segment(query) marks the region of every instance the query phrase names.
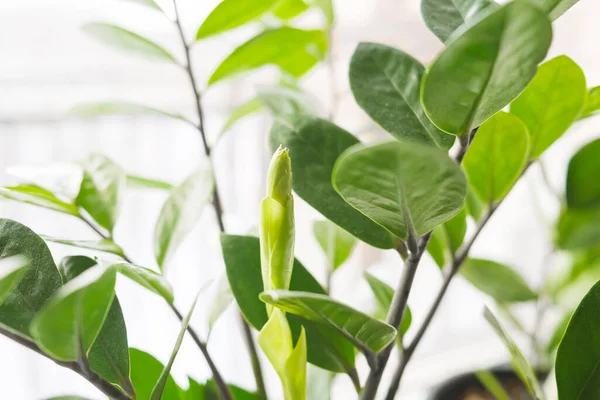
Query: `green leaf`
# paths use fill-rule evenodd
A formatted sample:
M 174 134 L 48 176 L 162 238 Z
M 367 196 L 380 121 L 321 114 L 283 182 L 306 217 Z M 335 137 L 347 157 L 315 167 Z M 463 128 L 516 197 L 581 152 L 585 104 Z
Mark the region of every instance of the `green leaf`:
M 537 299 L 537 295 L 529 286 L 516 270 L 508 266 L 488 260 L 468 258 L 460 268 L 461 275 L 480 290 L 491 297 L 499 303 L 531 301 Z
M 127 188 L 137 188 L 146 189 L 144 188 L 156 189 L 171 190 L 173 189 L 173 185 L 167 182 L 162 181 L 154 179 L 151 179 L 143 177 L 131 175 L 127 175 Z
M 111 102 L 100 102 L 79 104 L 71 108 L 68 113 L 70 116 L 79 117 L 94 117 L 110 115 L 124 115 L 147 114 L 153 114 L 167 117 L 185 122 L 195 127 L 197 125 L 182 115 L 172 113 L 149 106 L 132 103 L 117 101 Z
M 268 85 L 262 85 L 257 87 L 257 99 L 262 105 L 266 109 L 275 117 L 283 118 L 290 115 L 300 114 L 317 115 L 318 113 L 315 107 L 316 99 L 311 98 L 301 91 L 282 86 Z
M 452 256 L 460 247 L 463 243 L 467 228 L 466 211 L 465 207 L 458 214 L 443 224 L 435 228 L 428 244 L 427 250 L 430 254 L 438 266 L 442 268 L 452 260 Z
M 108 381 L 118 385 L 130 395 L 136 395 L 129 377 L 130 369 L 127 334 L 126 326 L 119 301 L 115 296 L 100 330 L 89 352 L 88 357 L 90 368 Z M 97 261 L 86 256 L 70 256 L 62 259 L 58 267 L 64 282 L 68 282 L 97 265 Z
M 582 119 L 593 115 L 600 111 L 600 85 L 592 88 L 588 90 L 587 97 L 583 109 L 579 118 Z
M 325 18 L 326 22 L 326 27 L 328 28 L 332 27 L 335 21 L 335 16 L 333 4 L 333 0 L 313 0 L 313 2 L 316 6 L 320 8 Z
M 63 361 L 77 361 L 88 353 L 97 337 L 107 316 L 115 294 L 116 270 L 98 265 L 85 271 L 75 278 L 67 283 L 57 291 L 34 318 L 31 325 L 32 334 L 36 341 L 43 350 L 57 359 Z
M 125 191 L 126 179 L 126 175 L 122 168 L 103 155 L 99 154 L 92 154 L 87 159 L 82 162 L 84 173 L 79 194 L 77 195 L 76 204 L 85 210 L 94 220 L 97 224 L 111 233 L 119 215 Z
M 129 351 L 131 363 L 131 379 L 138 399 L 149 399 L 156 383 L 161 375 L 164 368 L 161 362 L 151 355 L 138 349 L 130 348 Z M 169 376 L 164 387 L 163 396 L 163 400 L 178 400 L 183 398 L 182 391 L 171 376 Z
M 490 394 L 497 400 L 512 400 L 510 396 L 506 392 L 504 388 L 500 382 L 493 373 L 487 370 L 480 370 L 475 372 L 476 376 L 479 381 Z
M 357 102 L 374 121 L 399 140 L 411 140 L 447 149 L 451 147 L 455 138 L 441 131 L 433 125 L 425 114 L 420 102 L 420 87 L 425 68 L 415 59 L 400 50 L 384 45 L 372 43 L 360 43 L 356 49 L 351 59 L 349 76 L 351 89 Z
M 306 11 L 310 7 L 304 0 L 282 0 L 278 2 L 273 10 L 273 14 L 277 17 L 283 20 L 289 20 L 296 17 Z
M 369 273 L 365 273 L 365 277 L 377 301 L 379 309 L 378 315 L 379 313 L 383 319 L 386 317 L 392 302 L 394 294 L 394 289 L 378 278 Z M 399 333 L 400 337 L 404 336 L 412 323 L 412 314 L 410 308 L 407 306 L 400 324 Z
M 354 247 L 356 240 L 354 237 L 344 230 L 328 220 L 324 220 L 320 221 L 315 221 L 313 225 L 313 233 L 326 256 L 328 261 L 328 265 L 331 271 L 333 271 L 340 267 L 349 257 Z
M 421 3 L 421 12 L 424 21 L 427 26 L 442 42 L 446 42 L 453 32 L 454 32 L 461 26 L 473 21 L 476 14 L 490 6 L 496 6 L 491 0 L 424 0 Z
M 596 246 L 600 244 L 600 208 L 587 210 L 566 209 L 562 211 L 557 223 L 555 237 L 555 243 L 557 247 L 566 250 L 588 249 Z
M 48 197 L 56 197 L 72 206 L 73 200 L 78 194 L 83 176 L 83 172 L 80 166 L 74 163 L 51 163 L 40 165 L 17 165 L 9 166 L 6 170 L 7 174 L 16 177 L 22 185 L 20 187 L 30 187 L 34 190 L 37 188 L 45 189 L 45 192 L 39 194 L 48 194 Z
M 89 23 L 83 26 L 83 31 L 100 41 L 108 45 L 137 55 L 155 61 L 163 61 L 177 64 L 175 57 L 169 52 L 154 42 L 146 38 L 128 30 L 112 24 L 102 23 Z
M 555 367 L 558 392 L 561 399 L 585 400 L 595 398 L 600 390 L 600 375 L 598 369 L 600 363 L 599 338 L 598 334 L 600 323 L 597 310 L 600 305 L 600 283 L 596 283 L 584 297 L 571 318 L 565 333 L 558 348 Z
M 232 395 L 235 400 L 263 400 L 257 394 L 253 393 L 234 385 L 227 385 Z M 205 387 L 205 393 L 206 399 L 201 398 L 199 399 L 206 400 L 220 400 L 221 398 L 219 394 L 218 389 L 213 380 L 211 379 L 206 382 Z M 188 400 L 198 400 L 197 396 Z
M 582 147 L 571 159 L 568 166 L 566 185 L 566 194 L 567 206 L 572 209 L 588 209 L 600 206 L 600 180 L 590 178 L 600 176 L 600 139 L 596 139 Z
M 467 190 L 465 205 L 465 209 L 468 215 L 470 215 L 475 221 L 479 221 L 483 215 L 486 209 L 486 207 L 482 200 L 476 195 L 473 189 L 471 184 L 469 184 Z
M 260 247 L 258 238 L 250 236 L 239 236 L 222 234 L 221 242 L 228 279 L 232 293 L 245 319 L 258 330 L 262 329 L 268 318 L 265 305 L 260 301 L 258 296 L 264 290 L 261 275 Z M 295 335 L 299 335 L 301 323 L 306 329 L 308 350 L 308 361 L 322 368 L 336 372 L 350 372 L 354 367 L 354 350 L 351 343 L 331 328 L 300 319 L 292 315 L 288 315 L 290 326 Z M 294 290 L 325 294 L 324 290 L 315 279 L 298 260 L 294 261 L 290 288 Z
M 563 135 L 580 114 L 586 98 L 586 83 L 584 74 L 580 67 L 566 56 L 559 56 L 542 64 L 534 78 L 529 84 L 526 89 L 510 106 L 510 112 L 520 118 L 527 126 L 530 136 L 530 145 L 531 158 L 537 158 L 552 144 Z
M 115 243 L 111 239 L 89 240 L 73 240 L 57 238 L 44 235 L 39 235 L 47 242 L 56 243 L 87 249 L 114 254 L 121 257 L 124 257 L 123 250 Z
M 556 20 L 570 8 L 580 0 L 526 0 L 533 4 L 534 4 L 546 12 L 552 21 Z
M 0 306 L 3 301 L 12 291 L 18 283 L 26 270 L 25 269 L 29 264 L 29 260 L 21 255 L 16 255 L 0 259 Z
M 462 32 L 448 43 L 447 47 L 437 58 L 429 68 L 423 79 L 421 97 L 423 106 L 430 119 L 437 127 L 446 132 L 457 135 L 464 135 L 480 125 L 515 99 L 523 90 L 534 76 L 539 62 L 545 57 L 551 41 L 552 33 L 551 25 L 547 17 L 537 8 L 525 2 L 512 2 L 498 9 Z
M 514 370 L 517 375 L 527 388 L 528 392 L 536 399 L 542 399 L 544 398 L 535 372 L 513 340 L 509 337 L 503 329 L 498 321 L 488 308 L 486 306 L 484 314 L 485 317 L 495 332 L 504 343 L 510 353 Z
M 390 142 L 368 146 L 356 146 L 344 152 L 337 161 L 333 173 L 333 180 L 336 189 L 348 203 L 399 238 L 415 237 L 423 235 L 458 214 L 463 206 L 466 193 L 466 179 L 460 167 L 440 149 L 416 143 Z
M 471 186 L 478 197 L 489 205 L 493 204 L 503 199 L 508 193 L 520 176 L 526 164 L 529 153 L 529 140 L 526 126 L 516 116 L 503 112 L 499 112 L 480 127 L 462 163 Z
M 37 186 L 31 185 L 21 185 L 5 187 L 0 188 L 0 196 L 6 199 L 13 200 L 28 204 L 37 206 L 56 211 L 75 216 L 80 216 L 76 206 L 61 200 L 52 193 L 47 190 Z
M 111 265 L 112 267 L 116 268 L 118 272 L 154 293 L 162 297 L 170 304 L 172 304 L 174 300 L 173 289 L 167 280 L 161 275 L 147 268 L 137 265 L 125 262 L 122 262 Z
M 214 284 L 215 288 L 213 296 L 209 307 L 208 328 L 210 333 L 215 323 L 229 306 L 233 302 L 234 298 L 229 285 L 226 274 L 221 274 Z
M 290 27 L 282 27 L 276 29 L 266 30 L 234 50 L 218 67 L 209 79 L 209 85 L 230 77 L 270 64 L 274 64 L 287 73 L 295 77 L 300 77 L 315 66 L 317 62 L 323 58 L 327 48 L 327 36 L 325 32 L 317 30 L 306 31 Z
M 155 226 L 154 245 L 155 257 L 160 268 L 164 272 L 171 257 L 185 238 L 192 230 L 201 216 L 205 206 L 209 203 L 213 195 L 214 181 L 212 169 L 208 163 L 195 171 L 180 185 L 173 189 L 169 197 L 164 204 Z
M 263 108 L 260 102 L 256 97 L 252 99 L 243 103 L 235 108 L 231 113 L 229 117 L 223 126 L 221 130 L 221 134 L 225 132 L 235 125 L 238 121 L 247 116 L 254 114 L 258 112 Z
M 200 293 L 200 291 L 196 296 L 185 319 L 182 322 L 181 328 L 173 349 L 172 350 L 169 360 L 163 369 L 155 386 L 154 387 L 150 396 L 150 400 L 161 400 L 170 376 L 170 372 L 176 357 L 178 353 L 184 338 Z
M 29 260 L 29 264 L 22 273 L 19 281 L 0 305 L 0 324 L 9 328 L 27 337 L 31 336 L 30 325 L 33 318 L 46 303 L 51 296 L 62 284 L 61 277 L 50 252 L 45 242 L 29 228 L 15 221 L 0 218 L 0 249 L 1 259 L 19 255 Z
M 376 353 L 382 350 L 393 341 L 396 336 L 396 329 L 359 311 L 336 301 L 325 295 L 306 292 L 299 292 L 283 290 L 272 290 L 264 292 L 259 296 L 261 300 L 282 310 L 319 323 L 327 324 L 337 330 L 357 347 L 367 354 L 371 352 Z
M 295 193 L 317 210 L 325 217 L 359 239 L 377 248 L 389 249 L 394 247 L 394 243 L 390 234 L 384 229 L 347 204 L 335 190 L 332 184 L 332 174 L 335 162 L 342 152 L 358 142 L 354 136 L 330 122 L 315 117 L 298 115 L 290 118 L 285 121 L 280 120 L 275 123 L 270 134 L 270 145 L 273 150 L 282 145 L 289 149 L 294 174 L 293 185 Z
M 213 10 L 204 21 L 197 31 L 196 40 L 200 40 L 241 26 L 247 23 L 257 19 L 272 8 L 280 1 L 278 0 L 222 0 Z

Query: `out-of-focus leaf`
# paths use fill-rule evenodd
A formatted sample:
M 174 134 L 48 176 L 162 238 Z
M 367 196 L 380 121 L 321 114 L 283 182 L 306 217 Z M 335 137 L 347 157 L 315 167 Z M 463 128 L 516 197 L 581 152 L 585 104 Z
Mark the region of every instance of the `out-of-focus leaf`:
M 79 216 L 79 212 L 76 206 L 70 203 L 65 202 L 58 198 L 52 193 L 40 187 L 32 185 L 16 185 L 18 186 L 0 187 L 0 197 L 7 199 L 41 207 L 56 211 L 75 216 Z
M 143 177 L 131 175 L 127 175 L 127 188 L 146 188 L 168 190 L 172 190 L 174 186 L 170 184 L 170 183 L 154 179 L 151 179 Z
M 434 124 L 443 131 L 457 135 L 464 135 L 469 133 L 507 105 L 519 95 L 535 75 L 538 63 L 545 57 L 552 38 L 552 31 L 550 22 L 544 13 L 536 7 L 525 2 L 511 2 L 493 12 L 470 27 L 461 28 L 461 33 L 456 35 L 429 68 L 423 79 L 421 98 L 425 111 Z
M 581 114 L 579 118 L 585 118 L 593 115 L 600 111 L 600 86 L 597 86 L 589 89 L 585 103 Z
M 143 351 L 130 347 L 129 351 L 131 363 L 131 379 L 136 393 L 139 400 L 145 399 L 149 400 L 153 389 L 161 374 L 164 368 L 161 362 L 151 355 Z M 176 383 L 173 378 L 169 375 L 164 386 L 163 395 L 163 400 L 174 400 L 185 399 L 182 389 Z
M 567 329 L 570 320 L 572 315 L 568 312 L 556 325 L 552 334 L 549 340 L 545 349 L 548 354 L 552 354 L 555 349 L 557 349 Z
M 480 127 L 462 162 L 464 168 L 471 186 L 480 199 L 490 205 L 504 198 L 518 179 L 527 161 L 529 153 L 529 140 L 526 126 L 516 116 L 503 112 L 499 112 Z
M 83 31 L 96 39 L 108 45 L 127 52 L 138 55 L 151 60 L 158 61 L 163 61 L 177 64 L 175 57 L 169 52 L 154 42 L 142 36 L 123 28 L 112 24 L 102 23 L 89 23 L 83 26 Z
M 539 7 L 548 14 L 549 18 L 553 21 L 559 18 L 563 14 L 580 0 L 526 0 Z
M 19 182 L 25 186 L 35 186 L 44 189 L 57 197 L 67 199 L 71 202 L 78 194 L 83 176 L 83 172 L 81 167 L 74 163 L 51 163 L 40 165 L 13 165 L 7 168 L 6 173 L 19 179 Z
M 512 400 L 510 396 L 506 392 L 504 388 L 500 382 L 493 373 L 487 370 L 480 370 L 475 372 L 475 375 L 479 381 L 485 388 L 494 398 L 496 400 Z
M 182 242 L 194 227 L 201 216 L 205 206 L 209 203 L 213 195 L 214 181 L 212 169 L 208 163 L 194 171 L 181 185 L 172 190 L 171 194 L 164 204 L 155 226 L 154 245 L 155 257 L 160 268 L 164 272 L 171 257 Z
M 62 282 L 61 277 L 50 252 L 45 242 L 29 228 L 15 221 L 0 218 L 0 253 L 2 259 L 14 256 L 23 256 L 29 261 L 18 282 L 6 296 L 0 306 L 0 324 L 5 326 L 27 337 L 31 337 L 30 326 L 32 319 L 44 306 L 53 293 L 60 288 Z
M 226 274 L 222 274 L 215 282 L 214 286 L 215 288 L 213 297 L 210 303 L 208 321 L 209 333 L 211 332 L 214 325 L 223 313 L 229 306 L 233 302 L 234 298 L 229 285 Z
M 218 66 L 209 79 L 209 84 L 213 84 L 224 79 L 270 64 L 276 65 L 282 70 L 295 77 L 300 77 L 314 67 L 319 60 L 323 59 L 327 49 L 327 37 L 326 32 L 315 30 L 308 31 L 290 27 L 283 27 L 275 29 L 266 30 L 237 48 Z
M 320 8 L 325 18 L 326 22 L 326 27 L 329 28 L 334 24 L 335 20 L 335 16 L 333 4 L 333 0 L 311 0 L 315 5 Z
M 379 310 L 378 314 L 381 314 L 381 319 L 386 317 L 392 302 L 394 291 L 390 286 L 378 278 L 369 273 L 365 273 L 365 277 L 377 301 Z M 405 335 L 412 322 L 412 314 L 410 308 L 407 306 L 400 324 L 399 330 L 399 334 L 401 337 Z
M 416 237 L 423 235 L 455 216 L 463 208 L 466 192 L 466 179 L 461 169 L 443 150 L 414 142 L 390 142 L 368 146 L 357 145 L 346 151 L 338 158 L 333 171 L 332 178 L 336 189 L 348 203 L 399 238 Z
M 330 122 L 311 116 L 297 115 L 282 121 L 276 121 L 270 133 L 270 145 L 273 150 L 282 145 L 289 149 L 292 162 L 292 169 L 294 174 L 293 185 L 295 193 L 308 203 L 328 219 L 358 238 L 375 247 L 386 249 L 395 247 L 392 236 L 384 229 L 347 203 L 343 199 L 335 190 L 332 183 L 332 174 L 335 162 L 343 151 L 359 142 L 354 136 Z
M 435 228 L 428 244 L 427 250 L 430 254 L 438 266 L 442 268 L 450 262 L 453 255 L 463 243 L 467 228 L 466 213 L 466 208 L 463 208 L 458 214 L 443 224 Z
M 510 112 L 518 117 L 524 122 L 528 129 L 530 137 L 530 148 L 531 158 L 537 158 L 553 143 L 565 133 L 570 126 L 580 114 L 586 98 L 586 83 L 584 73 L 578 65 L 566 56 L 559 56 L 542 64 L 534 78 L 527 87 L 510 106 Z
M 310 6 L 303 0 L 280 0 L 276 5 L 273 10 L 273 14 L 277 17 L 283 20 L 289 20 L 296 17 L 306 11 Z
M 282 86 L 262 85 L 257 88 L 257 98 L 264 108 L 268 110 L 272 115 L 278 118 L 285 118 L 285 116 L 299 114 L 318 115 L 318 111 L 314 104 L 318 104 L 318 100 L 310 97 L 301 91 Z
M 160 6 L 153 0 L 125 0 L 147 6 L 148 7 L 155 9 L 162 12 L 162 10 Z
M 147 114 L 153 114 L 167 117 L 179 120 L 187 123 L 195 127 L 197 125 L 182 115 L 172 113 L 152 107 L 133 103 L 115 101 L 113 102 L 85 103 L 76 105 L 69 110 L 69 115 L 76 117 L 93 117 L 111 115 L 124 115 Z
M 259 112 L 262 108 L 260 101 L 256 98 L 254 98 L 238 106 L 232 111 L 227 120 L 223 126 L 221 130 L 221 134 L 228 130 L 238 122 L 245 117 Z
M 349 257 L 353 249 L 356 242 L 355 238 L 347 232 L 333 223 L 327 220 L 313 222 L 313 233 L 324 252 L 327 258 L 329 268 L 333 271 L 340 267 Z
M 85 210 L 94 220 L 98 225 L 107 230 L 111 234 L 120 212 L 125 193 L 126 177 L 125 173 L 121 167 L 113 162 L 108 158 L 100 154 L 92 154 L 81 163 L 84 173 L 79 194 L 76 199 L 76 204 Z
M 119 246 L 110 239 L 90 240 L 73 240 L 57 238 L 44 235 L 40 236 L 47 242 L 57 243 L 86 249 L 94 250 L 102 252 L 111 253 L 122 257 L 124 256 L 123 251 Z
M 555 242 L 558 247 L 565 250 L 572 250 L 592 248 L 600 244 L 600 208 L 588 210 L 580 210 L 566 209 L 561 212 L 556 228 L 555 237 Z
M 582 147 L 571 159 L 568 166 L 566 185 L 566 194 L 567 206 L 572 209 L 586 209 L 595 208 L 600 205 L 600 179 L 596 179 L 600 174 L 600 139 L 596 139 Z
M 0 259 L 0 305 L 3 301 L 15 287 L 25 271 L 25 269 L 29 264 L 29 260 L 23 256 L 19 255 L 12 256 Z
M 421 80 L 425 71 L 423 65 L 409 55 L 397 49 L 384 45 L 372 43 L 360 43 L 352 56 L 349 75 L 351 88 L 357 102 L 371 118 L 392 135 L 402 141 L 407 140 L 415 141 L 446 149 L 451 147 L 455 140 L 454 136 L 446 134 L 437 128 L 425 114 L 420 101 L 420 92 Z
M 462 0 L 458 1 L 448 0 L 423 0 L 421 3 L 421 12 L 424 21 L 427 26 L 442 42 L 446 42 L 453 32 L 455 32 L 459 27 L 475 20 L 474 15 L 490 6 L 496 6 L 491 0 Z
M 470 216 L 476 221 L 480 220 L 484 213 L 486 208 L 485 203 L 475 194 L 473 188 L 469 183 L 468 187 L 466 199 L 465 204 L 465 209 Z
M 117 263 L 112 265 L 112 267 L 116 268 L 118 272 L 149 290 L 162 297 L 170 304 L 174 302 L 174 297 L 172 288 L 168 281 L 161 275 L 147 268 L 124 262 L 122 263 Z

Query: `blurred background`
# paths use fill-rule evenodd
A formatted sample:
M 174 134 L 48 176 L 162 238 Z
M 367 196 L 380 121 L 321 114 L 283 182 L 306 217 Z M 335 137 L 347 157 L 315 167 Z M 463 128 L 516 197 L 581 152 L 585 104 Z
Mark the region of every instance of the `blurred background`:
M 39 165 L 77 160 L 92 152 L 104 153 L 131 173 L 179 184 L 204 156 L 197 131 L 181 122 L 151 115 L 76 119 L 64 116 L 71 107 L 83 101 L 124 100 L 147 104 L 193 116 L 193 98 L 185 73 L 173 66 L 146 61 L 105 47 L 81 32 L 80 26 L 91 21 L 110 21 L 152 38 L 180 58 L 184 55 L 175 29 L 164 16 L 150 9 L 120 0 L 24 0 L 0 2 L 0 184 L 5 185 L 15 182 L 5 169 L 16 164 Z M 301 80 L 302 87 L 313 95 L 325 115 L 336 98 L 335 122 L 368 140 L 383 135 L 358 106 L 349 91 L 347 75 L 350 56 L 360 41 L 373 41 L 395 46 L 427 64 L 443 46 L 427 29 L 420 16 L 420 0 L 335 0 L 336 23 L 332 36 L 332 70 L 322 63 Z M 560 207 L 551 191 L 562 192 L 568 159 L 581 144 L 600 134 L 600 116 L 577 124 L 543 156 L 550 182 L 543 181 L 538 166 L 533 167 L 506 200 L 476 243 L 472 254 L 515 266 L 535 288 L 555 260 L 544 256 L 551 250 L 551 227 Z M 486 297 L 460 278 L 454 282 L 407 373 L 399 398 L 424 399 L 428 389 L 453 374 L 508 361 L 507 352 L 481 316 Z M 265 141 L 272 121 L 268 115 L 256 115 L 244 119 L 227 133 L 214 152 L 215 166 L 229 232 L 246 233 L 256 224 L 269 152 Z M 36 400 L 67 393 L 98 399 L 103 397 L 82 378 L 0 336 L 0 397 L 7 399 Z M 164 362 L 168 358 L 180 324 L 160 298 L 122 278 L 117 289 L 127 323 L 130 345 L 149 352 Z M 186 310 L 199 287 L 222 274 L 223 266 L 213 210 L 207 208 L 198 226 L 177 253 L 167 276 L 175 288 L 177 306 Z M 590 87 L 600 84 L 600 54 L 598 50 L 600 2 L 583 0 L 554 24 L 554 40 L 549 57 L 566 54 L 584 69 Z M 402 265 L 397 255 L 358 244 L 349 262 L 334 273 L 332 295 L 366 312 L 374 308 L 374 300 L 362 275 L 366 268 L 395 287 Z M 153 190 L 130 190 L 114 237 L 137 263 L 154 268 L 152 245 L 154 223 L 167 193 Z M 227 381 L 252 389 L 253 377 L 235 310 L 231 306 L 210 335 L 209 348 Z M 216 137 L 233 108 L 254 96 L 256 85 L 275 81 L 275 70 L 264 68 L 238 79 L 213 85 L 202 95 L 209 137 Z M 61 237 L 95 239 L 94 232 L 70 217 L 3 200 L 0 204 L 0 217 L 18 220 L 40 233 Z M 211 73 L 224 57 L 254 33 L 250 26 L 197 43 L 193 49 L 196 73 L 203 90 Z M 325 278 L 325 259 L 312 235 L 312 222 L 322 217 L 298 198 L 297 205 L 297 256 L 320 280 Z M 409 302 L 413 312 L 413 324 L 421 320 L 442 280 L 439 270 L 428 255 L 419 270 Z M 187 337 L 172 370 L 179 384 L 186 386 L 186 374 L 203 381 L 210 374 L 197 348 Z M 179 0 L 182 20 L 189 40 L 218 0 Z M 202 297 L 191 324 L 206 337 L 207 306 L 212 295 L 209 289 Z M 355 397 L 348 378 L 338 377 L 335 383 L 336 400 Z M 58 245 L 51 247 L 56 258 L 85 251 Z M 275 394 L 279 382 L 268 363 L 262 363 Z M 533 309 L 519 310 L 527 327 L 533 328 Z M 320 15 L 308 13 L 297 25 L 314 26 Z M 158 1 L 168 15 L 172 15 L 172 2 Z M 358 366 L 366 373 L 365 363 Z

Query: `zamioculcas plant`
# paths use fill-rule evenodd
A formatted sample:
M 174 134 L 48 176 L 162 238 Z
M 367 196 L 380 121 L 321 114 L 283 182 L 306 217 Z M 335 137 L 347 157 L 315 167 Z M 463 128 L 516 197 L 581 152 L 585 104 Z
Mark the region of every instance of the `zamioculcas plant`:
M 301 89 L 301 77 L 326 58 L 332 67 L 330 36 L 335 17 L 330 0 L 222 0 L 200 25 L 191 41 L 182 27 L 177 0 L 165 11 L 152 0 L 135 1 L 169 17 L 182 42 L 180 55 L 123 27 L 104 23 L 87 24 L 84 31 L 107 44 L 179 68 L 188 77 L 195 113 L 189 116 L 138 104 L 105 102 L 75 106 L 71 113 L 81 116 L 121 113 L 154 113 L 183 122 L 183 126 L 196 132 L 202 141 L 197 168 L 177 185 L 129 174 L 114 161 L 95 153 L 63 169 L 12 169 L 20 183 L 0 189 L 3 198 L 42 207 L 82 221 L 98 235 L 98 240 L 41 236 L 15 220 L 0 219 L 0 333 L 84 377 L 108 398 L 122 400 L 268 399 L 329 399 L 335 373 L 362 400 L 395 399 L 407 368 L 455 277 L 462 276 L 494 301 L 499 316 L 487 308 L 483 314 L 510 354 L 514 371 L 531 399 L 552 398 L 539 377 L 554 369 L 559 400 L 596 400 L 600 389 L 600 321 L 595 310 L 600 303 L 600 201 L 598 138 L 582 147 L 570 161 L 553 240 L 553 253 L 565 254 L 570 264 L 547 277 L 542 287 L 533 289 L 515 269 L 497 260 L 470 257 L 471 248 L 518 181 L 536 165 L 543 170 L 544 153 L 575 123 L 584 123 L 600 110 L 600 89 L 588 89 L 584 72 L 566 55 L 544 61 L 552 40 L 552 23 L 578 0 L 512 0 L 502 5 L 486 0 L 422 0 L 421 9 L 425 23 L 445 46 L 427 67 L 398 48 L 375 43 L 359 43 L 349 63 L 349 84 L 356 102 L 388 137 L 385 141 L 365 142 L 334 123 L 335 103 L 326 120 L 316 100 Z M 209 312 L 209 331 L 232 301 L 238 306 L 256 387 L 243 388 L 230 384 L 214 360 L 207 343 L 190 323 L 196 300 L 185 316 L 175 304 L 177 292 L 166 279 L 178 248 L 199 221 L 204 209 L 212 206 L 215 212 L 225 270 L 216 282 Z M 230 234 L 227 228 L 212 156 L 220 138 L 245 116 L 265 109 L 274 117 L 268 140 L 273 155 L 266 179 L 266 197 L 257 205 L 259 236 Z M 126 326 L 115 287 L 116 276 L 123 275 L 162 298 L 182 323 L 166 366 L 148 353 L 129 347 Z M 400 280 L 392 286 L 369 271 L 364 275 L 378 308 L 372 315 L 341 302 L 330 291 L 338 268 L 345 268 L 356 241 L 399 254 Z M 154 226 L 154 266 L 140 266 L 131 259 L 114 237 L 126 191 L 142 188 L 169 192 Z M 232 106 L 232 113 L 218 134 L 207 134 L 202 93 L 268 64 L 279 73 L 277 84 L 256 89 L 256 97 Z M 303 200 L 324 217 L 312 225 L 315 239 L 322 249 L 326 276 L 323 286 L 295 256 L 294 195 Z M 202 82 L 194 70 L 193 44 L 248 24 L 258 25 L 260 31 L 235 49 Z M 538 305 L 538 320 L 544 317 L 545 304 L 560 311 L 560 319 L 551 335 L 530 334 L 536 359 L 533 364 L 510 336 L 505 319 L 529 335 L 513 312 L 512 304 L 525 302 Z M 443 282 L 415 324 L 408 304 L 415 278 L 423 259 L 430 256 L 439 267 Z M 192 336 L 210 370 L 211 378 L 201 383 L 191 378 L 182 387 L 170 374 L 185 334 Z M 475 374 L 485 389 L 499 400 L 514 396 L 493 371 L 481 370 Z M 55 263 L 47 243 L 67 245 L 94 253 L 94 258 L 75 254 Z M 315 9 L 324 22 L 315 29 L 301 28 L 295 18 Z M 264 370 L 278 375 L 281 386 L 265 388 Z M 359 375 L 357 365 L 363 360 L 368 372 Z M 261 365 L 261 349 L 270 365 Z M 386 369 L 392 374 L 391 382 L 383 378 Z

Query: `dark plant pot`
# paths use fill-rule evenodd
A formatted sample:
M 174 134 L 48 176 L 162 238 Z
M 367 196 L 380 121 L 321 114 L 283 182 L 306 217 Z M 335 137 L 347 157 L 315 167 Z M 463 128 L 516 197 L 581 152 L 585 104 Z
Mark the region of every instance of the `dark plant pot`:
M 430 396 L 428 400 L 494 400 L 494 397 L 489 394 L 479 381 L 473 372 L 456 376 L 438 386 Z M 513 371 L 505 367 L 498 367 L 491 370 L 513 400 L 536 400 L 529 395 L 524 385 Z M 539 381 L 543 382 L 549 373 L 546 372 L 536 371 Z

